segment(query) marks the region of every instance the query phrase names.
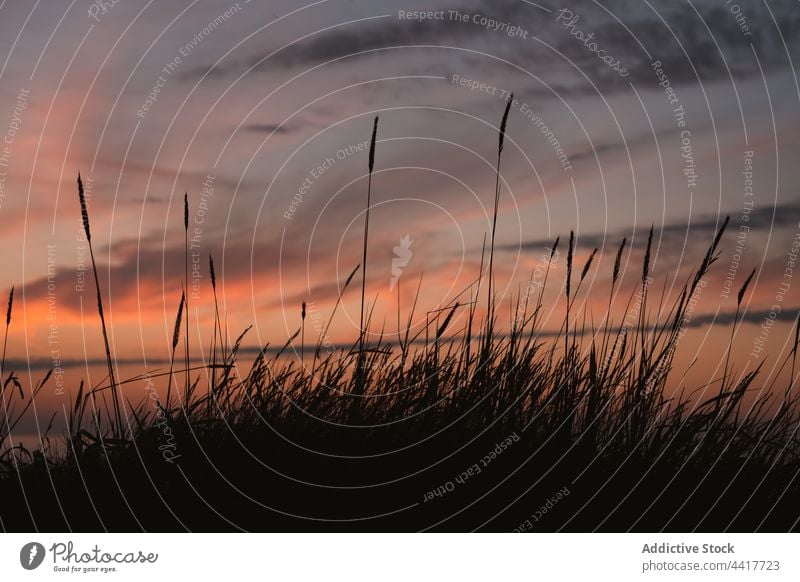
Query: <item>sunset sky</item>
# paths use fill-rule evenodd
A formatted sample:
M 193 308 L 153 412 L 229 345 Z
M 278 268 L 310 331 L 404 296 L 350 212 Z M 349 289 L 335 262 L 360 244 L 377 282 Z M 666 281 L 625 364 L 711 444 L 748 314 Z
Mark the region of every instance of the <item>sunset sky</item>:
M 183 194 L 188 191 L 194 284 L 188 281 L 192 342 L 208 345 L 213 302 L 208 275 L 208 254 L 216 260 L 219 300 L 232 336 L 253 323 L 246 346 L 281 345 L 300 325 L 300 302 L 310 304 L 309 335 L 328 318 L 344 279 L 360 261 L 367 180 L 367 150 L 374 116 L 380 116 L 373 182 L 367 295 L 377 301 L 372 327 L 395 333 L 398 298 L 405 314 L 422 275 L 420 318 L 465 289 L 478 276 L 483 242 L 491 230 L 498 128 L 508 92 L 514 93 L 503 157 L 496 268 L 497 290 L 507 300 L 517 296 L 555 237 L 561 236 L 561 259 L 554 264 L 548 328 L 561 324 L 565 241 L 574 229 L 580 266 L 595 246 L 601 250 L 579 297 L 597 323 L 604 318 L 614 254 L 623 236 L 631 243 L 624 259 L 624 286 L 613 317 L 618 321 L 639 278 L 647 230 L 654 224 L 654 290 L 676 298 L 726 215 L 732 220 L 682 347 L 686 362 L 699 353 L 710 353 L 706 380 L 724 352 L 740 286 L 755 267 L 756 277 L 745 299 L 737 352 L 743 367 L 771 310 L 774 314 L 764 353 L 773 365 L 785 347 L 800 301 L 800 281 L 793 281 L 793 242 L 800 233 L 800 87 L 793 66 L 800 57 L 800 12 L 795 1 L 718 0 L 506 1 L 413 2 L 322 0 L 305 4 L 286 0 L 141 2 L 141 0 L 0 2 L 0 204 L 3 289 L 16 288 L 8 358 L 33 370 L 102 358 L 102 345 L 76 187 L 78 171 L 86 183 L 95 246 L 115 354 L 121 361 L 162 361 L 167 356 L 184 273 Z M 345 296 L 331 335 L 334 342 L 351 340 L 358 326 L 359 278 Z

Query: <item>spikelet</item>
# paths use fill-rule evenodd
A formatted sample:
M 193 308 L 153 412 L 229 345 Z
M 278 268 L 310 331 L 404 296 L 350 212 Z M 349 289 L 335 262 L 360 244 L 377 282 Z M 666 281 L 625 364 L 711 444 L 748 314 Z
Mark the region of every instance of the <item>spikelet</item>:
M 551 262 L 558 248 L 560 237 L 558 235 L 551 249 L 550 256 L 550 257 Z
M 83 226 L 88 242 L 91 242 L 91 236 L 88 210 L 85 198 L 84 189 L 80 173 L 79 172 L 77 180 L 79 197 Z
M 499 133 L 498 155 L 503 151 L 505 134 L 510 108 L 512 104 L 514 98 L 512 93 L 507 101 L 505 110 L 502 118 Z
M 458 308 L 460 304 L 457 301 L 451 310 L 442 324 L 439 328 L 437 332 L 436 338 L 437 342 L 441 337 L 445 331 L 449 324 L 455 312 Z
M 651 250 L 653 235 L 653 224 L 650 229 L 643 262 L 642 281 L 644 285 L 649 277 L 649 273 L 651 254 Z
M 737 309 L 741 304 L 742 300 L 747 288 L 749 285 L 754 275 L 755 275 L 756 269 L 754 268 L 753 270 L 745 281 L 738 294 L 737 301 Z
M 574 232 L 570 230 L 569 248 L 568 246 L 567 265 L 566 292 L 566 296 L 569 301 L 569 297 L 570 299 L 571 283 L 572 267 L 574 247 Z
M 216 290 L 216 280 L 214 264 L 213 258 L 210 253 L 209 256 L 209 264 L 210 278 L 213 291 L 214 290 Z
M 612 281 L 612 285 L 615 284 L 618 279 L 621 263 L 621 257 L 625 247 L 627 240 L 624 236 L 617 253 L 614 265 Z
M 14 287 L 12 286 L 9 296 L 8 300 L 7 315 L 6 322 L 7 326 L 10 324 L 12 312 L 13 301 L 14 291 Z
M 175 324 L 172 343 L 173 352 L 176 348 L 179 340 L 180 334 L 180 330 L 183 313 L 184 304 L 185 300 L 185 295 L 183 291 L 182 292 L 181 298 Z
M 361 265 L 356 265 L 356 266 L 345 281 L 343 288 L 346 288 L 354 277 L 360 266 Z
M 374 166 L 375 147 L 376 143 L 376 138 L 378 123 L 378 115 L 374 119 L 374 123 L 369 152 L 369 172 L 372 173 Z
M 581 283 L 583 281 L 589 270 L 598 250 L 596 247 L 592 252 L 585 265 L 582 271 L 580 279 Z

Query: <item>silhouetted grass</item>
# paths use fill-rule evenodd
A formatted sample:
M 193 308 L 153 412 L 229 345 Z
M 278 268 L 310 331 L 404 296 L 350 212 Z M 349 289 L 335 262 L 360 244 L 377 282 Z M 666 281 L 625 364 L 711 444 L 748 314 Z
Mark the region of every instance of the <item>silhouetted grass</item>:
M 799 335 L 780 370 L 791 363 L 792 379 L 783 392 L 771 385 L 746 400 L 760 369 L 738 372 L 727 358 L 721 379 L 704 387 L 715 396 L 705 399 L 669 390 L 675 354 L 695 291 L 716 262 L 727 218 L 674 301 L 662 294 L 654 311 L 646 306 L 652 279 L 650 228 L 639 281 L 627 301 L 626 314 L 636 293 L 641 306 L 634 325 L 613 321 L 627 239 L 616 250 L 605 321 L 597 328 L 578 300 L 599 251 L 595 248 L 577 275 L 575 235 L 570 233 L 566 270 L 563 320 L 554 334 L 542 327 L 550 262 L 539 293 L 517 298 L 515 316 L 506 332 L 500 331 L 492 282 L 496 218 L 499 202 L 499 165 L 509 107 L 501 122 L 495 207 L 489 251 L 487 308 L 478 338 L 472 332 L 484 274 L 481 256 L 481 275 L 416 332 L 410 332 L 418 299 L 410 306 L 405 334 L 366 343 L 364 270 L 362 274 L 360 333 L 349 350 L 322 350 L 335 313 L 359 266 L 349 274 L 317 343 L 309 369 L 284 354 L 300 335 L 300 353 L 305 354 L 305 301 L 301 308 L 300 328 L 274 356 L 263 348 L 246 371 L 238 368 L 239 351 L 247 329 L 229 346 L 217 302 L 214 261 L 208 258 L 215 313 L 207 365 L 191 371 L 206 372 L 207 391 L 188 381 L 180 402 L 126 404 L 121 413 L 103 419 L 96 413 L 95 394 L 117 389 L 109 356 L 109 385 L 85 391 L 82 383 L 69 416 L 66 452 L 44 447 L 38 459 L 24 447 L 5 448 L 0 456 L 0 516 L 4 529 L 95 530 L 348 530 L 512 530 L 530 518 L 554 492 L 568 486 L 570 495 L 536 524 L 534 530 L 740 530 L 797 530 L 800 456 L 798 399 L 792 387 Z M 170 356 L 174 362 L 186 300 L 181 296 Z M 741 287 L 727 356 L 734 345 L 741 303 L 754 274 Z M 7 418 L 0 442 L 5 443 L 20 412 Z M 376 118 L 368 167 L 373 169 Z M 365 221 L 363 268 L 366 264 L 368 225 Z M 557 238 L 550 252 L 551 264 L 559 248 Z M 482 470 L 463 478 L 472 465 Z

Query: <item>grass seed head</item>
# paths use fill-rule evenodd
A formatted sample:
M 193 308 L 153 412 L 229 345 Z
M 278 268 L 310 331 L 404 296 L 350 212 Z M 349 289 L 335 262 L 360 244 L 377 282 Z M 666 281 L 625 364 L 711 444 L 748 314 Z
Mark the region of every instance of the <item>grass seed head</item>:
M 183 314 L 183 310 L 185 301 L 185 293 L 182 291 L 181 297 L 177 314 L 174 330 L 172 344 L 173 352 L 176 348 L 179 340 L 181 323 Z
M 84 189 L 80 173 L 79 172 L 77 180 L 79 197 L 83 226 L 88 242 L 91 242 L 90 224 L 89 221 L 88 210 L 85 197 Z
M 504 145 L 504 141 L 507 123 L 508 118 L 511 106 L 514 98 L 512 93 L 507 101 L 505 110 L 502 118 L 499 132 L 499 136 L 498 153 L 502 152 Z
M 616 256 L 613 270 L 612 285 L 617 282 L 621 264 L 621 257 L 625 247 L 627 240 L 624 236 Z
M 209 256 L 209 264 L 210 278 L 213 291 L 214 290 L 216 290 L 216 280 L 214 264 L 213 258 L 210 253 Z
M 561 236 L 557 236 L 553 245 L 550 252 L 550 260 L 552 261 L 553 258 L 558 248 L 560 237 Z
M 372 173 L 374 167 L 375 155 L 376 137 L 377 133 L 378 121 L 379 117 L 375 115 L 373 129 L 370 145 L 369 156 L 369 172 Z
M 642 282 L 645 283 L 649 277 L 651 254 L 651 245 L 652 247 L 653 232 L 654 228 L 652 224 L 649 233 L 647 242 L 646 249 L 643 261 Z
M 8 299 L 7 314 L 6 322 L 7 326 L 10 324 L 12 312 L 13 302 L 14 291 L 14 287 L 12 286 Z
M 596 247 L 592 252 L 585 265 L 583 269 L 581 274 L 580 281 L 582 282 L 586 276 L 589 270 L 598 250 Z
M 743 297 L 746 291 L 746 290 L 755 274 L 756 270 L 755 267 L 744 283 L 739 291 L 737 298 L 737 307 L 741 305 Z
M 570 297 L 571 286 L 571 282 L 572 268 L 574 248 L 574 232 L 570 230 L 570 236 L 568 249 L 567 262 L 566 294 L 568 301 Z

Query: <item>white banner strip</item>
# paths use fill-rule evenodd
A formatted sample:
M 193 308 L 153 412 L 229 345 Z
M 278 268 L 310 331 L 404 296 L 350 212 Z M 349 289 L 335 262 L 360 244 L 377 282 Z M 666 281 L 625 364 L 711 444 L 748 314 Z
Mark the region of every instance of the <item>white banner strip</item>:
M 184 580 L 309 580 L 331 582 L 448 580 L 486 582 L 492 580 L 589 580 L 701 580 L 800 580 L 800 537 L 792 534 L 332 534 L 0 534 L 0 570 L 3 580 L 112 580 L 119 581 L 166 580 L 179 575 Z

